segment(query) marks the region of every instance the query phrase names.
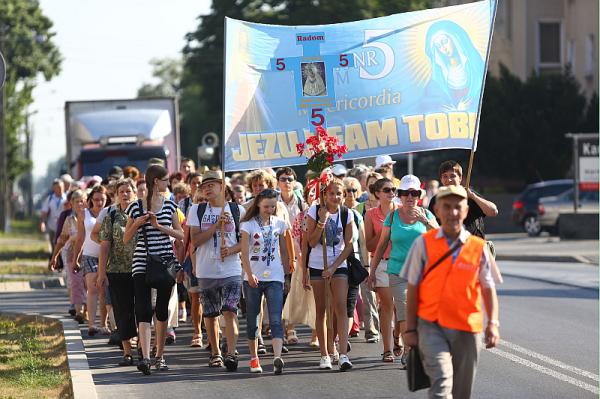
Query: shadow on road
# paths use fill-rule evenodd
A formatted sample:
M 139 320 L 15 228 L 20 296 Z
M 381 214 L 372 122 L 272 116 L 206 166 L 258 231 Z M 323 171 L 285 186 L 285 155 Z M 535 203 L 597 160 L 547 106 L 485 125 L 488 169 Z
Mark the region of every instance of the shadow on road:
M 585 299 L 598 300 L 598 291 L 594 292 L 593 290 L 581 288 L 571 288 L 567 287 L 562 289 L 556 288 L 532 289 L 510 289 L 506 290 L 500 289 L 497 292 L 498 296 L 529 297 L 549 297 L 554 298 L 577 299 Z

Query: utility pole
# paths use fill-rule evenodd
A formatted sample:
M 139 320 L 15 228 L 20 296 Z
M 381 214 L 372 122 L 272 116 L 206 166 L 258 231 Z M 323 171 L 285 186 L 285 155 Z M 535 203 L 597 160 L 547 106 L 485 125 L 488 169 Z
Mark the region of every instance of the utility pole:
M 9 210 L 8 188 L 7 157 L 6 141 L 4 117 L 5 109 L 4 93 L 5 93 L 4 85 L 5 77 L 5 63 L 2 55 L 0 52 L 0 231 L 6 232 L 9 228 Z

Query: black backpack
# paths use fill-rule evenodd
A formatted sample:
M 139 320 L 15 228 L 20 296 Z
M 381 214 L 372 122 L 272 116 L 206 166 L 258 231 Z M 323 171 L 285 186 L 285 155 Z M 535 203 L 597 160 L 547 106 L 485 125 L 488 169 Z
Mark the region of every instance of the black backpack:
M 234 221 L 235 226 L 236 238 L 237 242 L 240 242 L 240 231 L 239 227 L 240 223 L 240 212 L 239 205 L 235 202 L 228 202 Z M 201 224 L 202 219 L 207 207 L 207 203 L 198 204 L 197 213 L 199 224 Z

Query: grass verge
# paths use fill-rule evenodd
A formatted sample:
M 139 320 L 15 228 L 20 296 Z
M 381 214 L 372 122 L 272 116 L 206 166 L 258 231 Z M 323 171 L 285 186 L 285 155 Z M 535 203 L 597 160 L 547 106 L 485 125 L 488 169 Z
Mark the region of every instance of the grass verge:
M 22 260 L 18 259 L 20 260 L 3 261 L 0 260 L 0 276 L 8 274 L 19 275 L 46 275 L 51 276 L 56 274 L 51 271 L 49 271 L 47 266 L 48 262 L 45 260 L 39 261 L 41 260 L 27 259 Z
M 40 317 L 20 315 L 0 314 L 0 396 L 4 398 L 72 398 L 73 396 L 67 361 L 66 348 L 62 325 L 59 321 Z

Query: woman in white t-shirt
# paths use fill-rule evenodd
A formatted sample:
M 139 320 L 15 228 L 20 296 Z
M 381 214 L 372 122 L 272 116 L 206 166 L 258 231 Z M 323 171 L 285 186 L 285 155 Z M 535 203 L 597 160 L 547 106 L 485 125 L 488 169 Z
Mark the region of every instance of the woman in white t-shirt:
M 262 296 L 266 297 L 272 338 L 274 357 L 274 374 L 281 374 L 285 365 L 281 357 L 283 342 L 282 309 L 283 309 L 284 285 L 289 288 L 290 277 L 289 258 L 284 236 L 288 228 L 288 224 L 281 218 L 274 216 L 277 205 L 278 194 L 275 190 L 267 189 L 258 194 L 241 221 L 241 260 L 245 276 L 243 285 L 247 314 L 247 329 L 248 343 L 251 357 L 250 371 L 254 373 L 262 372 L 257 352 L 258 340 L 258 333 Z
M 99 261 L 100 245 L 91 239 L 91 233 L 93 229 L 100 212 L 105 206 L 107 199 L 106 188 L 100 185 L 96 185 L 92 189 L 88 198 L 88 208 L 84 209 L 84 213 L 83 217 L 78 217 L 78 243 L 82 246 L 77 246 L 75 253 L 76 257 L 81 251 L 81 258 L 79 263 L 85 280 L 87 290 L 88 336 L 92 336 L 100 331 L 106 335 L 111 332 L 106 325 L 107 317 L 107 313 L 105 303 L 105 290 L 96 288 L 96 279 Z M 100 307 L 101 329 L 97 330 L 95 322 L 98 302 L 100 298 Z
M 339 334 L 339 367 L 341 371 L 351 370 L 352 364 L 347 357 L 348 327 L 348 322 L 346 306 L 348 289 L 348 271 L 345 259 L 353 252 L 352 240 L 353 232 L 353 217 L 352 212 L 348 210 L 346 220 L 341 220 L 341 206 L 344 198 L 343 194 L 344 186 L 342 180 L 334 178 L 325 189 L 324 194 L 325 206 L 320 206 L 317 213 L 317 205 L 313 205 L 308 211 L 307 226 L 307 237 L 310 251 L 305 272 L 305 281 L 307 285 L 309 277 L 312 286 L 316 309 L 316 327 L 321 351 L 320 369 L 331 369 L 331 360 L 328 352 L 334 353 L 333 347 L 328 348 L 329 345 L 325 345 L 326 339 L 324 322 L 326 309 L 326 290 L 331 287 L 331 305 L 337 320 L 337 330 Z M 322 237 L 324 230 L 326 235 L 327 268 L 324 268 Z

